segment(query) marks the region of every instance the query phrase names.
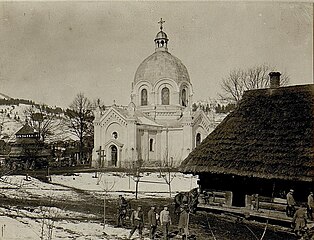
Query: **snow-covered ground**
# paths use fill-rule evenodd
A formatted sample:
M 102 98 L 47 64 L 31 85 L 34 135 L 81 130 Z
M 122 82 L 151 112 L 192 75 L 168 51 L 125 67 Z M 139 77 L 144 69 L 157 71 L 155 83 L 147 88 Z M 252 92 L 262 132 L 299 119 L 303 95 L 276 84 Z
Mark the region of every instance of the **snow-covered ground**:
M 103 193 L 105 189 L 111 195 L 116 196 L 122 193 L 128 196 L 134 196 L 136 185 L 132 176 L 129 176 L 125 173 L 98 173 L 98 177 L 95 179 L 95 173 L 80 173 L 75 176 L 68 176 L 56 175 L 52 176 L 52 182 L 83 190 L 92 191 L 96 193 Z M 138 190 L 139 192 L 139 197 L 169 197 L 169 191 L 165 179 L 158 173 L 143 173 L 140 179 Z M 171 183 L 171 189 L 172 195 L 181 191 L 188 191 L 197 187 L 197 176 L 183 174 L 181 173 L 170 173 L 170 179 L 174 178 Z
M 14 240 L 33 239 L 31 240 L 41 239 L 41 235 L 45 239 L 49 239 L 48 235 L 52 235 L 52 239 L 75 239 L 79 240 L 90 239 L 106 239 L 110 240 L 121 239 L 126 239 L 130 231 L 122 228 L 116 228 L 112 226 L 106 225 L 105 228 L 99 222 L 70 220 L 50 221 L 42 218 L 42 213 L 38 211 L 38 218 L 21 217 L 21 213 L 11 208 L 10 213 L 12 214 L 16 213 L 17 217 L 1 216 L 0 219 L 0 239 L 9 240 Z M 53 226 L 53 230 L 49 234 L 49 226 Z M 135 233 L 134 238 L 137 236 Z
M 70 190 L 74 188 L 87 191 L 92 192 L 96 195 L 102 196 L 105 191 L 114 198 L 123 193 L 127 197 L 134 197 L 135 191 L 135 182 L 132 177 L 124 173 L 108 173 L 98 173 L 98 178 L 95 178 L 95 173 L 77 173 L 73 176 L 55 175 L 51 176 L 51 183 L 45 183 L 31 177 L 29 177 L 27 181 L 25 176 L 8 176 L 0 178 L 0 195 L 12 198 L 17 198 L 38 199 L 42 197 L 48 197 L 52 196 L 56 200 L 64 200 L 78 198 L 78 194 Z M 140 179 L 138 190 L 138 197 L 169 197 L 169 193 L 168 186 L 159 173 L 144 173 Z M 197 187 L 197 177 L 192 175 L 187 175 L 180 173 L 171 173 L 171 178 L 173 177 L 171 184 L 171 191 L 173 195 L 181 191 L 188 191 L 196 187 Z
M 75 239 L 79 240 L 90 239 L 106 239 L 110 240 L 121 239 L 126 239 L 130 231 L 122 228 L 115 228 L 107 224 L 104 229 L 102 225 L 98 223 L 100 222 L 71 220 L 55 220 L 57 221 L 47 220 L 51 217 L 62 217 L 70 215 L 73 217 L 73 212 L 63 210 L 56 208 L 36 208 L 31 212 L 14 208 L 14 207 L 8 209 L 0 208 L 1 215 L 8 215 L 0 217 L 0 239 L 8 240 L 31 239 L 33 240 L 40 239 L 42 235 L 46 240 L 52 235 L 52 239 Z M 49 233 L 49 226 L 53 226 L 51 233 Z M 135 233 L 134 237 L 136 237 Z
M 27 181 L 26 178 L 27 177 L 19 175 L 20 176 L 7 176 L 0 178 L 0 195 L 11 198 L 15 198 L 22 199 L 20 198 L 34 199 L 38 199 L 44 197 L 49 197 L 53 195 L 53 198 L 57 200 L 65 200 L 69 198 L 74 198 L 78 195 L 74 192 L 70 192 L 70 189 L 66 187 L 45 183 L 38 180 L 29 176 Z
M 93 220 L 97 215 L 82 213 L 54 207 L 19 207 L 12 205 L 0 206 L 0 239 L 8 240 L 29 239 L 40 239 L 44 235 L 44 239 L 48 239 L 49 231 L 49 226 L 53 226 L 52 235 L 52 239 L 73 239 L 82 240 L 86 239 L 95 240 L 99 239 L 112 240 L 117 240 L 126 239 L 130 231 L 130 229 L 118 228 L 108 225 L 103 228 L 99 221 Z M 135 183 L 132 178 L 123 173 L 106 173 L 98 174 L 98 178 L 94 178 L 95 173 L 78 173 L 73 176 L 56 175 L 52 176 L 52 183 L 44 183 L 34 178 L 29 177 L 27 181 L 25 176 L 12 176 L 2 177 L 0 183 L 0 195 L 6 198 L 15 199 L 39 199 L 43 198 L 55 201 L 63 201 L 80 198 L 77 192 L 71 188 L 75 188 L 87 191 L 100 198 L 103 197 L 104 189 L 110 190 L 109 194 L 111 198 L 115 198 L 122 193 L 127 197 L 134 197 Z M 159 173 L 144 173 L 140 180 L 145 182 L 139 182 L 139 197 L 160 197 L 164 196 L 169 197 L 168 186 L 163 178 L 159 176 Z M 184 175 L 180 173 L 170 173 L 174 177 L 171 185 L 173 194 L 179 191 L 188 191 L 196 186 L 197 177 L 190 175 Z M 133 240 L 138 238 L 137 232 L 133 236 Z M 144 234 L 148 235 L 148 230 L 144 228 Z M 52 222 L 51 218 L 56 218 Z M 149 183 L 147 181 L 156 183 Z

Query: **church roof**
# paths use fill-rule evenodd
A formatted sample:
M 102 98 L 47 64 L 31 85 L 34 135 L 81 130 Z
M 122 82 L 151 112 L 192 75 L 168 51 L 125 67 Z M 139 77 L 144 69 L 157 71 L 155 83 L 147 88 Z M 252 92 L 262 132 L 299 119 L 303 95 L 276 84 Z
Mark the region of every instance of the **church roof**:
M 157 126 L 161 126 L 161 125 L 157 123 L 151 119 L 150 119 L 147 117 L 143 115 L 139 115 L 138 113 L 137 119 L 138 119 L 140 124 L 146 125 Z
M 24 135 L 31 134 L 29 135 L 37 133 L 34 128 L 33 128 L 26 123 L 15 135 Z
M 147 116 L 142 112 L 137 110 L 134 111 L 134 115 L 131 115 L 129 111 L 128 111 L 126 107 L 123 107 L 113 106 L 114 109 L 120 113 L 123 117 L 127 118 L 132 117 L 136 119 L 138 124 L 148 125 L 152 126 L 161 127 L 163 126 L 157 123 L 152 119 Z
M 158 80 L 167 78 L 173 80 L 177 83 L 181 83 L 182 81 L 186 81 L 190 82 L 189 74 L 186 68 L 182 62 L 177 58 L 168 52 L 166 51 L 157 51 L 145 59 L 139 66 L 135 74 L 134 80 L 134 84 L 140 81 L 147 81 L 154 85 Z
M 273 178 L 295 180 L 312 181 L 314 172 L 313 158 L 314 136 L 313 114 L 314 106 L 314 85 L 297 86 L 283 87 L 275 89 L 264 89 L 248 91 L 244 95 L 237 108 L 225 118 L 207 138 L 195 149 L 190 154 L 182 163 L 180 169 L 184 172 L 203 173 L 201 172 L 224 174 L 229 174 L 241 176 L 250 176 L 269 179 Z

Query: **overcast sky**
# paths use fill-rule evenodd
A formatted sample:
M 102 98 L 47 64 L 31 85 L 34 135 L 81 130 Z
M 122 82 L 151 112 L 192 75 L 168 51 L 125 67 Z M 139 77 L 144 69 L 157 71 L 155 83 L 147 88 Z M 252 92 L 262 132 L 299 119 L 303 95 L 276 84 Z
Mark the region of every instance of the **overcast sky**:
M 137 68 L 143 60 L 154 52 L 154 38 L 159 29 L 158 21 L 161 17 L 165 20 L 164 29 L 170 39 L 168 46 L 169 52 L 180 59 L 187 67 L 194 90 L 194 101 L 216 97 L 220 90 L 220 82 L 232 69 L 248 67 L 265 63 L 276 66 L 277 70 L 286 72 L 291 78 L 290 85 L 309 83 L 313 83 L 313 7 L 313 3 L 234 2 L 96 2 L 0 2 L 0 92 L 15 98 L 33 99 L 37 102 L 65 107 L 69 105 L 77 93 L 82 92 L 92 99 L 101 98 L 107 106 L 115 100 L 117 104 L 127 104 L 130 100 L 131 83 Z

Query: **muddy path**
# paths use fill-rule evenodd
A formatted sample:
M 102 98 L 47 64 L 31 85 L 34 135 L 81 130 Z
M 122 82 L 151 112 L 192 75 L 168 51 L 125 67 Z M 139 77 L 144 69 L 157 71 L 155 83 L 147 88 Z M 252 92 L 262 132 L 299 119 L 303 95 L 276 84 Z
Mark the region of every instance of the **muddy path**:
M 202 211 L 198 211 L 197 213 L 190 216 L 190 232 L 197 240 L 253 240 L 260 239 L 263 233 L 265 224 L 248 221 L 234 216 L 220 215 Z M 42 206 L 55 207 L 84 214 L 91 214 L 95 216 L 89 216 L 80 220 L 98 221 L 100 225 L 103 221 L 103 200 L 100 195 L 93 192 L 75 189 L 73 188 L 68 188 L 69 194 L 73 193 L 77 197 L 69 198 L 65 201 L 54 199 L 53 193 L 50 197 L 43 197 L 39 199 L 23 199 L 0 196 L 0 203 L 2 207 L 8 207 L 12 206 L 30 211 L 34 208 Z M 156 205 L 158 210 L 161 211 L 164 205 L 168 205 L 171 213 L 173 225 L 171 227 L 171 236 L 174 237 L 177 233 L 178 216 L 174 214 L 173 200 L 169 198 L 141 198 L 137 200 L 133 199 L 129 200 L 132 208 L 136 208 L 140 204 L 146 216 L 151 205 Z M 269 226 L 263 239 L 266 240 L 296 240 L 297 238 L 291 233 L 289 229 L 285 229 L 280 227 Z M 117 199 L 108 198 L 106 201 L 106 222 L 111 225 L 116 225 L 117 213 Z M 130 228 L 130 222 L 126 219 L 126 228 Z M 157 231 L 157 236 L 161 237 L 161 232 Z

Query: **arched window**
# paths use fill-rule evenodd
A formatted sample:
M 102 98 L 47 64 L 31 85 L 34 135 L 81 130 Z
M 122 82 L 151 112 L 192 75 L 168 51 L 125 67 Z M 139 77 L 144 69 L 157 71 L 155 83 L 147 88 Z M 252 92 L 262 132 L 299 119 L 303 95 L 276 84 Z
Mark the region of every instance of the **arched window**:
M 166 87 L 164 87 L 161 92 L 161 95 L 162 105 L 169 105 L 170 99 L 169 93 L 169 89 Z
M 113 132 L 112 135 L 113 138 L 116 139 L 118 138 L 118 133 L 117 132 Z
M 147 105 L 147 90 L 146 89 L 142 89 L 141 94 L 141 104 L 142 106 Z
M 181 105 L 186 107 L 187 106 L 187 102 L 186 89 L 182 89 L 181 94 Z
M 199 133 L 197 133 L 196 138 L 196 146 L 198 146 L 201 142 L 201 134 Z
M 149 146 L 150 151 L 153 152 L 154 150 L 154 139 L 150 139 Z

